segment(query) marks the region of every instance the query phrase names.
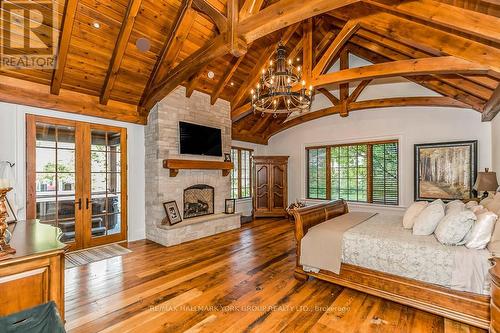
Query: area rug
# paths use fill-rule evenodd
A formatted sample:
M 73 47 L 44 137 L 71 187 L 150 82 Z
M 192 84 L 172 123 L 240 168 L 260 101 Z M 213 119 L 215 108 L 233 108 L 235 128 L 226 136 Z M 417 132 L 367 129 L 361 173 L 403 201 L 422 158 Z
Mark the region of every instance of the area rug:
M 132 251 L 117 244 L 112 244 L 103 246 L 69 253 L 65 254 L 65 268 L 68 269 L 74 267 L 80 266 L 110 258 L 123 255 L 132 252 Z

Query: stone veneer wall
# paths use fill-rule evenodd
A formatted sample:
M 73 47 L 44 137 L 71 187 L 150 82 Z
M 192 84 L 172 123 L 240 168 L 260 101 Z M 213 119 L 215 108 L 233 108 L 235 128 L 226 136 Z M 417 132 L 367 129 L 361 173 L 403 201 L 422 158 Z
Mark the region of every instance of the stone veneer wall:
M 146 238 L 164 245 L 177 244 L 184 241 L 207 236 L 210 231 L 203 227 L 203 223 L 197 226 L 187 225 L 184 230 L 175 229 L 176 234 L 171 230 L 161 227 L 161 221 L 166 217 L 162 202 L 175 200 L 182 215 L 183 212 L 183 189 L 196 184 L 206 184 L 215 187 L 214 214 L 224 212 L 225 199 L 230 197 L 230 176 L 223 177 L 220 170 L 180 170 L 176 177 L 169 177 L 169 170 L 163 168 L 162 161 L 169 158 L 179 159 L 212 160 L 223 160 L 223 157 L 179 155 L 179 143 L 178 122 L 183 121 L 222 129 L 223 153 L 229 153 L 231 145 L 231 130 L 230 107 L 229 103 L 220 99 L 212 107 L 209 95 L 194 91 L 190 98 L 185 98 L 185 87 L 179 87 L 163 99 L 150 113 L 145 132 L 146 158 L 145 162 L 146 182 Z M 219 223 L 217 231 L 224 231 L 235 227 L 235 218 L 224 221 L 210 221 L 205 223 Z

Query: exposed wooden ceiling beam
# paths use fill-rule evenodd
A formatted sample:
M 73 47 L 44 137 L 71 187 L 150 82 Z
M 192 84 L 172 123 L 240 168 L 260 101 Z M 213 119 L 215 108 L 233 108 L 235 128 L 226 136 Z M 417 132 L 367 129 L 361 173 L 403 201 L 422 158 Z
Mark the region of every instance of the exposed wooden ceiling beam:
M 238 33 L 239 13 L 239 9 L 238 0 L 227 0 L 227 20 L 228 24 L 227 29 L 227 36 L 231 54 L 237 57 L 241 57 L 243 55 L 247 52 L 247 45 L 245 41 L 240 38 Z
M 245 0 L 239 12 L 239 21 L 243 21 L 245 19 L 249 16 L 259 12 L 264 2 L 264 0 Z
M 252 111 L 252 107 L 251 103 L 247 103 L 245 104 L 240 106 L 235 109 L 232 110 L 231 115 L 232 122 L 235 122 L 243 118 L 247 115 L 249 115 Z
M 313 63 L 313 19 L 309 18 L 303 22 L 302 47 L 303 52 L 302 61 L 302 66 L 303 70 L 302 73 L 302 77 L 306 82 L 306 84 L 309 83 L 312 77 Z
M 105 105 L 108 101 L 117 76 L 131 34 L 135 20 L 143 0 L 129 0 L 127 11 L 120 29 L 107 73 L 104 82 L 100 97 L 100 103 Z
M 454 56 L 489 67 L 496 72 L 500 72 L 500 64 L 497 59 L 500 59 L 500 49 L 468 39 L 464 37 L 453 34 L 422 24 L 405 19 L 392 14 L 382 12 L 374 13 L 353 10 L 346 8 L 342 10 L 343 19 L 359 18 L 362 27 L 394 40 L 431 53 L 441 52 L 445 54 Z M 338 12 L 328 14 L 338 17 Z
M 438 57 L 396 61 L 388 63 L 384 63 L 343 70 L 336 72 L 321 75 L 313 79 L 312 84 L 315 88 L 331 84 L 339 84 L 362 80 L 397 76 L 420 75 L 457 73 L 480 74 L 491 74 L 491 68 L 451 56 L 446 57 Z
M 455 88 L 441 81 L 434 76 L 428 75 L 422 75 L 420 76 L 406 76 L 405 79 L 418 84 L 426 88 L 434 91 L 442 95 L 455 99 L 468 105 L 473 109 L 481 112 L 484 102 L 465 92 Z M 354 44 L 347 45 L 350 52 L 357 56 L 373 63 L 384 63 L 393 60 L 398 60 L 398 58 L 393 58 L 392 57 L 379 50 L 380 54 Z
M 496 17 L 484 14 L 479 12 L 458 7 L 437 1 L 431 0 L 408 1 L 402 2 L 395 2 L 383 0 L 363 0 L 365 2 L 393 13 L 405 15 L 414 18 L 419 19 L 425 22 L 431 23 L 459 31 L 470 35 L 500 43 L 500 19 Z
M 482 115 L 482 120 L 485 121 L 489 121 L 493 120 L 496 115 L 500 112 L 500 84 L 499 84 L 489 101 L 484 105 L 484 107 Z
M 190 98 L 196 87 L 196 85 L 198 81 L 205 71 L 206 65 L 204 67 L 200 69 L 197 73 L 193 74 L 188 80 L 186 84 L 186 97 L 189 98 Z
M 67 57 L 69 49 L 76 13 L 78 2 L 78 0 L 67 0 L 63 15 L 62 30 L 60 37 L 59 44 L 58 52 L 56 62 L 56 66 L 54 70 L 51 82 L 51 86 L 50 91 L 53 94 L 58 95 L 61 88 L 63 77 L 64 72 L 66 65 Z
M 192 0 L 193 8 L 194 9 L 208 16 L 215 24 L 220 34 L 225 33 L 228 28 L 228 21 L 226 17 L 209 2 L 205 0 Z M 228 0 L 231 1 L 233 0 Z
M 340 105 L 341 109 L 340 113 L 341 117 L 347 117 L 349 112 L 347 105 L 347 101 L 349 94 L 349 82 L 343 82 L 345 83 L 340 83 L 339 87 Z M 340 54 L 339 61 L 340 72 L 345 71 L 349 69 L 349 55 L 348 50 L 344 48 Z
M 179 35 L 187 35 L 187 33 L 190 29 L 194 20 L 194 13 L 190 10 L 192 2 L 192 0 L 182 0 L 181 5 L 173 22 L 170 31 L 154 66 L 144 90 L 140 103 L 140 106 L 144 106 L 145 101 L 147 97 L 154 85 L 161 76 L 161 75 L 165 70 L 162 71 L 163 62 L 167 59 L 169 60 L 165 67 L 170 67 L 175 60 L 173 55 L 178 52 L 176 49 L 180 50 L 183 40 L 179 39 Z
M 63 89 L 56 95 L 50 93 L 50 88 L 46 85 L 5 76 L 0 76 L 0 101 L 10 103 L 30 106 L 77 114 L 97 117 L 116 120 L 133 123 L 142 124 L 146 124 L 146 117 L 140 115 L 137 111 L 137 106 L 110 100 L 107 106 L 100 104 L 98 97 Z
M 312 72 L 313 77 L 318 76 L 328 69 L 327 66 L 331 61 L 339 55 L 341 50 L 349 38 L 358 30 L 360 26 L 358 22 L 353 20 L 354 21 L 348 21 L 337 35 L 333 41 L 317 63 Z
M 358 0 L 310 0 L 306 3 L 302 0 L 281 0 L 248 17 L 240 22 L 239 27 L 239 31 L 248 44 L 273 32 L 302 21 L 309 18 L 353 3 L 358 2 Z
M 454 107 L 463 108 L 469 108 L 469 106 L 465 104 L 448 97 L 398 97 L 394 98 L 380 99 L 371 100 L 349 103 L 348 106 L 349 111 L 367 110 L 377 108 L 399 107 L 418 106 L 424 107 L 429 106 Z M 321 118 L 327 116 L 340 113 L 342 109 L 341 105 L 334 106 L 315 111 L 309 112 L 302 115 L 286 121 L 281 124 L 271 133 L 266 137 L 266 141 L 273 135 L 285 130 L 303 123 L 309 121 Z
M 325 88 L 319 88 L 318 91 L 319 92 L 325 96 L 325 97 L 329 99 L 333 106 L 338 105 L 340 101 L 337 97 L 336 97 L 329 91 Z
M 244 56 L 239 56 L 241 57 L 233 57 L 226 71 L 217 83 L 217 84 L 212 92 L 211 97 L 211 104 L 214 105 L 217 100 L 224 89 L 230 81 L 234 73 L 237 69 L 239 65 L 244 58 Z
M 241 85 L 231 103 L 233 108 L 239 107 L 240 103 L 244 101 L 247 98 L 250 91 L 258 82 L 261 76 L 261 72 L 263 67 L 267 64 L 270 58 L 276 50 L 277 45 L 273 44 L 265 48 L 260 57 L 258 62 L 254 65 L 253 70 L 249 73 L 248 78 L 243 85 Z M 283 34 L 282 41 L 285 45 L 293 35 L 299 25 L 295 24 L 287 28 Z
M 206 45 L 202 47 L 185 59 L 169 72 L 166 78 L 156 85 L 154 87 L 148 96 L 144 105 L 146 109 L 150 109 L 159 101 L 166 96 L 179 85 L 207 64 L 213 60 L 228 53 L 229 49 L 224 35 L 220 35 L 216 37 Z
M 348 99 L 348 103 L 356 102 L 357 98 L 359 98 L 359 97 L 362 92 L 369 84 L 372 80 L 363 80 L 363 82 L 362 80 L 350 95 L 349 95 Z

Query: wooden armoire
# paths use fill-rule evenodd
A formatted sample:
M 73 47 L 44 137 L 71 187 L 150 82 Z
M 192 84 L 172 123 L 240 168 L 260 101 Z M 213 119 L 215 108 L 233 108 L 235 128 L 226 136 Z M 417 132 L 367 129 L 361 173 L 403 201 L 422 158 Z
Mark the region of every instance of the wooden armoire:
M 288 156 L 253 156 L 254 188 L 253 203 L 254 217 L 276 217 L 287 216 L 286 210 L 287 206 L 287 176 Z

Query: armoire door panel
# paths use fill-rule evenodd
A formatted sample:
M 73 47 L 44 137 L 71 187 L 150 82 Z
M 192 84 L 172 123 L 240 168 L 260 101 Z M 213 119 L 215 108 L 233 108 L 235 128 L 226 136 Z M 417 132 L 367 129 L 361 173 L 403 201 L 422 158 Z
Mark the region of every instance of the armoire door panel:
M 256 198 L 255 199 L 256 204 L 255 210 L 267 210 L 269 206 L 269 186 L 268 182 L 269 172 L 269 167 L 266 165 L 258 165 L 256 172 L 256 187 L 255 194 Z
M 285 209 L 287 205 L 287 161 L 288 157 L 284 156 L 253 156 L 255 175 L 254 196 L 254 215 L 258 217 L 286 216 Z

